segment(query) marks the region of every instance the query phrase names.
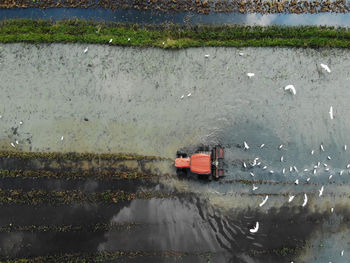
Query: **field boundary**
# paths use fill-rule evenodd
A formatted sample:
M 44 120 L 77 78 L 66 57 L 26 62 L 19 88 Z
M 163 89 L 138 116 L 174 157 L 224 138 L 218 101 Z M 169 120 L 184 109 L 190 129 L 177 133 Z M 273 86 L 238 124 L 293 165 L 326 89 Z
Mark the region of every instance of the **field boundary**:
M 320 48 L 350 48 L 350 30 L 346 28 L 307 26 L 290 27 L 286 26 L 243 26 L 239 25 L 213 26 L 197 26 L 191 27 L 171 25 L 156 26 L 154 25 L 142 26 L 135 24 L 126 24 L 107 22 L 97 22 L 82 20 L 64 20 L 55 22 L 47 20 L 13 19 L 0 22 L 0 43 L 77 43 L 111 45 L 109 46 L 153 47 L 167 49 L 179 49 L 197 47 L 279 47 Z

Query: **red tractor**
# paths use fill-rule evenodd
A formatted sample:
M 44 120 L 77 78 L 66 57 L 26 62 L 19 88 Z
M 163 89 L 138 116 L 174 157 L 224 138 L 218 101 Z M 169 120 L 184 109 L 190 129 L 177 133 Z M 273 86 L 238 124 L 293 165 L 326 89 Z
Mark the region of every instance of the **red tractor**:
M 220 177 L 224 176 L 224 168 L 223 170 L 224 162 L 224 148 L 220 146 L 215 146 L 211 150 L 209 146 L 205 146 L 199 148 L 195 153 L 188 157 L 187 154 L 180 151 L 177 152 L 177 157 L 175 161 L 175 165 L 178 171 L 179 172 L 183 172 L 187 174 L 188 167 L 192 173 L 200 175 L 211 175 L 214 179 L 218 179 Z

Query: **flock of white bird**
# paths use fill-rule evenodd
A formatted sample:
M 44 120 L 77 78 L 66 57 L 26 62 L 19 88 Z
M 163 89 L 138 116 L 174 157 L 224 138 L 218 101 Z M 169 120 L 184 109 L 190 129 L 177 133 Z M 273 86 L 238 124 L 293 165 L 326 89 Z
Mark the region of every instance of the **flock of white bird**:
M 267 169 L 267 165 L 263 166 L 261 162 L 257 156 L 249 165 L 252 167 L 258 166 L 265 170 Z M 302 171 L 306 172 L 311 172 L 311 170 L 313 174 L 316 174 L 318 168 L 321 168 L 321 162 L 319 162 L 312 167 L 314 168 L 310 170 L 306 168 Z M 304 194 L 304 200 L 302 204 L 303 207 L 307 206 L 308 200 L 307 194 Z M 295 171 L 296 172 L 300 172 L 295 165 L 289 167 L 289 172 Z M 261 207 L 266 204 L 268 198 L 267 194 L 259 205 Z M 245 140 L 243 143 L 243 150 L 247 150 L 251 148 Z M 252 233 L 256 233 L 259 227 L 259 224 L 255 224 L 257 225 L 249 231 Z M 324 186 L 319 189 L 319 197 L 323 196 Z M 291 194 L 288 198 L 288 203 L 292 202 L 295 196 Z M 324 170 L 328 171 L 330 170 L 327 163 L 323 163 Z M 323 144 L 320 144 L 320 151 L 325 151 Z M 244 168 L 248 168 L 247 163 L 243 161 L 242 164 Z M 252 190 L 254 191 L 259 188 L 253 184 Z M 296 179 L 294 183 L 295 185 L 299 185 L 299 179 Z M 285 146 L 282 144 L 278 146 L 279 151 Z M 342 175 L 344 172 L 344 170 L 340 170 L 338 175 Z M 286 168 L 282 168 L 282 174 L 285 174 Z M 266 144 L 261 144 L 259 148 L 264 148 Z M 347 145 L 345 144 L 343 148 L 345 152 L 347 149 Z M 283 156 L 282 155 L 279 161 L 284 162 Z M 253 177 L 256 175 L 252 172 L 248 173 Z M 333 178 L 333 174 L 329 175 L 329 180 Z M 309 182 L 311 178 L 309 176 L 305 181 Z M 350 168 L 350 164 L 347 164 L 346 167 L 348 169 Z M 315 151 L 313 149 L 310 154 L 313 155 Z M 333 159 L 329 156 L 327 156 L 327 160 Z M 334 213 L 334 208 L 331 208 L 331 212 Z M 275 171 L 271 170 L 269 171 L 271 174 Z
M 296 89 L 294 85 L 288 84 L 290 85 L 285 86 L 284 90 L 289 92 L 294 95 L 296 95 Z M 257 233 L 259 229 L 259 222 L 256 222 L 255 226 L 249 230 L 252 233 Z M 320 65 L 326 72 L 331 73 L 330 68 L 325 64 L 321 63 Z M 334 119 L 333 106 L 330 106 L 329 113 L 330 119 L 332 120 Z M 308 197 L 305 192 L 302 207 L 306 206 L 308 202 Z M 319 161 L 314 167 L 312 173 L 316 174 L 318 168 L 319 168 L 321 164 Z M 267 194 L 259 205 L 261 207 L 266 204 L 268 198 Z M 253 166 L 257 165 L 261 165 L 261 162 L 258 162 L 259 158 L 255 158 L 251 165 Z M 243 150 L 247 150 L 250 148 L 247 142 L 245 140 L 243 143 Z M 298 172 L 297 166 L 290 166 L 289 169 L 290 172 L 294 171 Z M 290 203 L 294 200 L 295 196 L 290 194 L 287 201 Z M 319 197 L 323 196 L 324 186 L 319 189 Z M 247 75 L 250 79 L 256 75 L 252 72 L 248 72 Z M 329 171 L 328 165 L 326 163 L 322 163 L 326 171 Z M 259 188 L 253 184 L 253 192 Z M 319 150 L 324 151 L 324 147 L 322 143 Z M 285 174 L 287 168 L 283 168 L 281 173 Z M 243 161 L 243 167 L 247 169 L 247 164 Z M 299 179 L 295 180 L 295 185 L 299 185 Z M 282 155 L 279 161 L 284 162 L 284 158 Z M 332 180 L 333 174 L 329 175 L 329 180 Z M 342 169 L 339 173 L 339 175 L 342 175 L 344 171 Z M 331 209 L 331 213 L 335 212 L 333 206 Z M 344 145 L 344 150 L 347 151 L 347 145 Z M 267 165 L 262 167 L 263 170 L 267 169 Z M 256 175 L 252 172 L 250 172 L 251 177 Z M 261 144 L 260 148 L 264 148 L 265 144 Z M 331 156 L 327 156 L 327 160 L 331 160 Z M 342 257 L 344 254 L 344 250 L 340 252 Z M 314 155 L 314 150 L 312 150 L 310 155 Z M 281 149 L 284 145 L 281 145 L 277 148 Z M 310 178 L 307 178 L 306 182 L 310 182 Z M 304 169 L 304 173 L 308 171 L 308 169 Z M 275 171 L 270 170 L 271 175 Z M 347 166 L 348 170 L 350 167 L 350 163 Z M 243 56 L 245 54 L 241 53 L 239 55 Z

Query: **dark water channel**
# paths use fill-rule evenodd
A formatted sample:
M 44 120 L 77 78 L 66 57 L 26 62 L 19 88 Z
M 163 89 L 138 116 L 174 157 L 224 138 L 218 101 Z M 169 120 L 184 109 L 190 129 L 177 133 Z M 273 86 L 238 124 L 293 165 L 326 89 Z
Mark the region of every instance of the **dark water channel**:
M 69 9 L 57 8 L 43 9 L 35 8 L 17 9 L 0 9 L 0 20 L 7 19 L 21 18 L 46 19 L 57 20 L 77 18 L 98 21 L 104 21 L 128 23 L 149 24 L 170 24 L 195 25 L 202 24 L 221 25 L 225 24 L 254 25 L 260 25 L 264 26 L 273 25 L 286 25 L 290 26 L 305 25 L 316 25 L 337 26 L 350 27 L 350 13 L 329 13 L 307 14 L 263 14 L 253 13 L 249 14 L 231 13 L 227 14 L 219 13 L 211 13 L 207 15 L 188 12 L 183 12 L 172 14 L 139 11 L 137 10 L 121 10 L 93 9 L 73 8 Z

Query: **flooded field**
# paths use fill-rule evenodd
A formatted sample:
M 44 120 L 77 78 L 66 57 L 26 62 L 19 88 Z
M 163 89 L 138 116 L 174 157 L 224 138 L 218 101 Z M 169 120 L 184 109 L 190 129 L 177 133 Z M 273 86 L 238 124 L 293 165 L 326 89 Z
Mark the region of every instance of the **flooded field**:
M 343 13 L 334 12 L 306 13 L 303 12 L 299 14 L 293 13 L 267 13 L 263 14 L 259 12 L 252 13 L 226 12 L 214 12 L 207 14 L 201 14 L 194 12 L 184 12 L 168 13 L 149 11 L 141 11 L 133 9 L 125 10 L 115 10 L 96 8 L 98 9 L 68 8 L 50 8 L 46 9 L 34 8 L 18 8 L 14 9 L 0 9 L 0 20 L 24 18 L 33 19 L 40 19 L 57 21 L 65 19 L 74 19 L 72 18 L 100 21 L 104 21 L 126 23 L 135 23 L 145 25 L 152 24 L 167 25 L 165 24 L 187 25 L 185 26 L 194 25 L 259 25 L 263 26 L 278 25 L 296 26 L 305 25 L 336 26 L 350 27 L 350 16 L 349 12 Z
M 83 261 L 128 262 L 313 262 L 349 262 L 350 193 L 348 188 L 350 181 L 350 141 L 347 135 L 350 127 L 348 96 L 350 53 L 341 49 L 323 50 L 275 48 L 200 48 L 175 51 L 91 45 L 60 44 L 40 45 L 18 44 L 1 45 L 0 50 L 0 150 L 15 152 L 56 152 L 131 153 L 145 156 L 120 160 L 78 157 L 33 158 L 2 154 L 0 160 L 0 259 L 31 258 L 33 262 L 65 262 L 73 258 Z M 185 179 L 178 178 L 172 163 L 177 149 L 196 146 L 201 143 L 213 145 L 220 143 L 225 147 L 225 179 L 210 182 L 192 177 Z M 290 84 L 295 86 L 296 95 L 283 88 Z M 327 64 L 331 72 L 327 72 L 321 64 Z M 329 118 L 331 105 L 335 119 Z M 251 231 L 259 222 L 258 232 Z M 249 149 L 244 149 L 244 142 L 248 143 Z M 159 159 L 147 156 L 164 157 Z

